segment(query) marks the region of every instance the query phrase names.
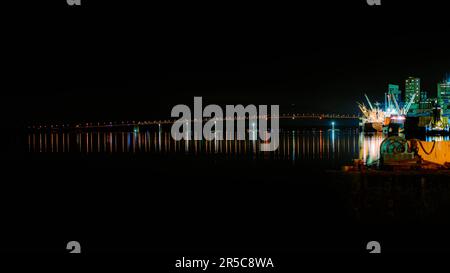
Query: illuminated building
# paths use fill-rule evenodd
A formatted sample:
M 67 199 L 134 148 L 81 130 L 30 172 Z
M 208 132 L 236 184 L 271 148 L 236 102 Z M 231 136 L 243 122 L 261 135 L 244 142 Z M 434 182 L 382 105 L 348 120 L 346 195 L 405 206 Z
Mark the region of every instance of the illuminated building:
M 438 90 L 437 94 L 438 102 L 441 106 L 444 112 L 444 114 L 450 112 L 450 79 L 448 80 L 438 84 Z
M 405 88 L 405 102 L 408 102 L 413 95 L 417 94 L 411 106 L 411 109 L 417 109 L 419 108 L 420 94 L 421 91 L 420 86 L 420 78 L 410 77 L 406 79 Z
M 425 91 L 421 91 L 420 94 L 419 105 L 419 109 L 424 110 L 431 110 L 432 108 L 432 99 L 428 98 L 428 93 Z

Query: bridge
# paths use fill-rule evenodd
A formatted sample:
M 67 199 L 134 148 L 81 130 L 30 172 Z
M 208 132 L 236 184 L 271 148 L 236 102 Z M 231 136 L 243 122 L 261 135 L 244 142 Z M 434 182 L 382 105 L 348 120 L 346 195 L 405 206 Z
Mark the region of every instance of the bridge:
M 84 129 L 107 128 L 121 128 L 125 127 L 154 126 L 170 125 L 179 119 L 164 119 L 166 120 L 128 121 L 130 120 L 124 121 L 95 122 L 77 123 L 67 124 L 63 123 L 55 124 L 44 124 L 28 126 L 28 129 L 45 129 L 43 130 L 50 129 L 56 130 L 63 129 Z M 261 119 L 272 119 L 277 118 L 280 120 L 288 120 L 315 119 L 319 120 L 328 119 L 359 119 L 361 116 L 353 114 L 326 114 L 306 113 L 298 114 L 300 113 L 293 114 L 289 113 L 278 116 L 253 116 L 251 117 L 247 116 L 242 118 L 240 117 L 227 117 L 220 119 L 221 118 L 214 119 L 218 121 L 237 120 Z M 203 118 L 201 122 L 206 122 L 212 119 L 210 118 Z M 196 118 L 190 122 L 199 122 Z

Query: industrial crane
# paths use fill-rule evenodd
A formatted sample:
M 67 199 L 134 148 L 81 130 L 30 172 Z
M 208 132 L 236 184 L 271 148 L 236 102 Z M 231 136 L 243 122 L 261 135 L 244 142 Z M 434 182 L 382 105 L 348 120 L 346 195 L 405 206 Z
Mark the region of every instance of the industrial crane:
M 368 109 L 364 103 L 357 103 L 359 108 L 363 114 L 365 119 L 365 122 L 377 122 L 382 123 L 384 120 L 385 113 L 379 108 L 379 103 L 375 103 L 375 109 L 373 106 L 370 100 L 367 95 L 365 93 L 365 97 L 368 103 L 369 107 Z
M 370 101 L 366 93 L 365 96 L 365 97 L 371 110 L 374 110 Z
M 389 93 L 388 99 L 393 101 L 394 103 L 395 109 L 399 116 L 400 115 L 404 115 L 406 116 L 417 94 L 417 92 L 413 94 L 413 95 L 403 108 L 400 108 L 397 101 L 395 97 L 392 93 L 390 95 Z
M 414 93 L 412 97 L 411 97 L 409 102 L 407 103 L 403 109 L 404 113 L 402 114 L 406 115 L 408 112 L 416 96 L 417 95 L 418 95 L 417 91 L 416 93 Z

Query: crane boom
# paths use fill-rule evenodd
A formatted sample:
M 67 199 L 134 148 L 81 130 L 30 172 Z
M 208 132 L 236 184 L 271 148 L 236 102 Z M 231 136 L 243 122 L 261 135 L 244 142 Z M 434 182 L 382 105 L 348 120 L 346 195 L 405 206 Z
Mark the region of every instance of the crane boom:
M 402 113 L 401 112 L 401 110 L 395 97 L 391 92 L 391 98 L 394 103 L 394 105 L 398 114 Z
M 371 110 L 373 110 L 373 107 L 366 93 L 365 96 L 365 97 Z
M 363 114 L 366 118 L 369 118 L 370 114 L 368 113 L 367 109 L 364 104 L 360 103 L 357 103 L 359 108 Z
M 408 112 L 417 94 L 417 93 L 418 92 L 414 93 L 412 97 L 410 99 L 406 105 L 403 110 L 404 111 L 404 115 L 406 115 Z

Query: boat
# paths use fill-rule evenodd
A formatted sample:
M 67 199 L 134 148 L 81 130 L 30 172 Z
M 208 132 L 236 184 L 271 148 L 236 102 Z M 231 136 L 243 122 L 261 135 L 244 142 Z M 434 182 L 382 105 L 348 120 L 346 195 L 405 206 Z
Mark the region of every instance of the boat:
M 365 93 L 365 97 L 369 107 L 362 103 L 357 103 L 363 115 L 360 125 L 361 125 L 363 132 L 382 132 L 388 135 L 399 135 L 404 133 L 406 117 L 411 106 L 417 94 L 416 92 L 403 107 L 400 107 L 395 97 L 392 93 L 388 93 L 385 98 L 386 102 L 383 109 L 381 108 L 379 103 L 375 102 L 374 107 Z
M 368 107 L 363 103 L 358 103 L 358 106 L 361 111 L 363 115 L 360 122 L 360 126 L 363 132 L 368 133 L 383 132 L 383 127 L 385 120 L 385 112 L 380 108 L 378 103 L 375 103 L 375 106 L 373 106 L 369 99 L 367 95 L 365 95 L 366 99 L 368 103 L 369 107 Z

